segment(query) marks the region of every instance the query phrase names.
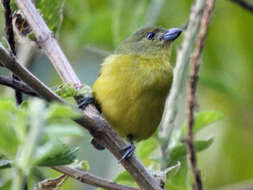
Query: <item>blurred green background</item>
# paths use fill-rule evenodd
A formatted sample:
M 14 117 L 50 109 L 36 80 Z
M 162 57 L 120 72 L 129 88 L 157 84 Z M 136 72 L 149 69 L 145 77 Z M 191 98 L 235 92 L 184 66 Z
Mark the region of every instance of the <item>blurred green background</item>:
M 208 149 L 198 155 L 200 166 L 206 189 L 218 189 L 235 184 L 253 183 L 253 81 L 253 15 L 227 0 L 217 0 L 215 9 L 209 30 L 203 58 L 203 63 L 200 74 L 200 82 L 198 90 L 199 110 L 212 109 L 219 110 L 225 114 L 225 119 L 214 126 L 201 131 L 200 137 L 215 137 L 214 144 Z M 83 83 L 90 85 L 95 81 L 104 57 L 115 49 L 124 38 L 144 25 L 158 25 L 166 28 L 175 27 L 182 27 L 187 21 L 192 1 L 185 0 L 91 0 L 66 0 L 63 11 L 64 19 L 60 30 L 57 36 L 63 49 Z M 92 173 L 111 179 L 116 176 L 121 167 L 113 157 L 107 151 L 99 152 L 93 149 L 89 143 L 90 137 L 86 131 L 83 139 L 74 139 L 73 143 L 81 147 L 77 158 L 89 161 Z M 23 44 L 19 48 L 22 55 L 27 50 L 31 56 L 27 63 L 29 69 L 44 82 L 53 88 L 60 84 L 60 80 L 46 56 L 33 48 L 31 49 Z M 93 189 L 70 179 L 64 189 Z M 4 36 L 3 21 L 3 13 L 1 7 L 0 22 L 0 36 Z M 14 92 L 1 87 L 1 96 L 9 96 Z M 172 62 L 175 58 L 176 50 L 179 46 L 181 39 L 178 39 L 174 47 Z M 8 73 L 3 68 L 0 73 Z

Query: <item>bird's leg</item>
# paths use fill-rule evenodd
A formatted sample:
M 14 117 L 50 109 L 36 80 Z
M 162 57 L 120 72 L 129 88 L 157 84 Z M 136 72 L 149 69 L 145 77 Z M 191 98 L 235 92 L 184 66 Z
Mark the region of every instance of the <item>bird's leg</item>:
M 79 109 L 83 109 L 87 107 L 88 105 L 93 104 L 101 114 L 101 108 L 99 104 L 97 102 L 94 97 L 85 97 L 81 99 L 78 101 L 78 107 Z
M 95 149 L 99 150 L 103 150 L 106 148 L 98 142 L 95 138 L 92 138 L 91 142 L 90 143 L 92 144 Z
M 130 159 L 133 155 L 135 150 L 135 146 L 133 142 L 133 137 L 132 135 L 128 135 L 128 139 L 130 142 L 130 144 L 123 148 L 122 151 L 124 151 L 124 155 L 122 157 L 119 161 L 120 162 L 125 159 Z
M 89 104 L 93 104 L 101 114 L 101 109 L 100 105 L 96 102 L 95 98 L 91 97 L 85 97 L 81 99 L 78 102 L 78 108 L 81 109 L 85 109 Z M 103 150 L 106 148 L 98 142 L 95 138 L 92 138 L 91 143 L 95 149 L 99 150 Z

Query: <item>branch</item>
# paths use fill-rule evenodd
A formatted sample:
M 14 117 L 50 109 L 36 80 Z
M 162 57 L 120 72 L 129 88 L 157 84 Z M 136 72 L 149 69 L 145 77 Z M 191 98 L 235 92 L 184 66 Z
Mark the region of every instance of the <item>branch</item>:
M 243 8 L 251 12 L 252 14 L 253 12 L 253 4 L 244 0 L 230 0 L 230 1 L 235 3 L 242 7 Z
M 7 37 L 8 42 L 10 46 L 11 50 L 14 55 L 16 55 L 16 51 L 15 44 L 14 34 L 12 22 L 12 11 L 10 5 L 10 0 L 2 0 L 3 8 L 4 6 L 5 23 L 5 30 Z M 15 91 L 15 95 L 17 104 L 21 104 L 23 100 L 22 93 L 20 91 L 16 90 Z M 18 80 L 20 79 L 17 76 L 13 75 L 13 79 Z
M 72 84 L 76 88 L 78 89 L 82 86 L 79 80 L 68 61 L 61 49 L 58 43 L 47 26 L 42 18 L 30 0 L 22 1 L 24 0 L 16 0 L 16 4 L 23 13 L 34 32 L 40 46 L 45 52 L 49 58 L 64 82 Z M 87 109 L 83 110 L 83 117 L 75 121 L 87 129 L 88 129 L 92 136 L 102 144 L 119 160 L 123 156 L 124 152 L 120 151 L 127 145 L 120 138 L 109 126 L 107 122 L 99 113 L 94 106 L 88 106 Z M 140 161 L 134 156 L 128 160 L 123 160 L 121 163 L 123 166 L 135 180 L 141 189 L 156 190 L 161 190 L 159 182 L 148 172 Z M 25 82 L 38 92 L 41 89 L 38 85 L 36 89 L 28 82 L 31 82 L 23 80 Z M 40 92 L 39 93 L 43 98 L 44 96 Z
M 207 0 L 206 3 L 206 7 L 204 11 L 204 14 L 201 21 L 201 25 L 199 35 L 196 43 L 196 47 L 191 60 L 191 73 L 189 81 L 189 95 L 187 105 L 187 127 L 186 138 L 185 140 L 189 159 L 191 167 L 193 172 L 195 183 L 195 189 L 198 190 L 203 190 L 203 186 L 201 178 L 200 171 L 197 165 L 196 153 L 194 149 L 193 141 L 193 137 L 194 115 L 194 110 L 196 102 L 196 93 L 198 80 L 199 76 L 200 60 L 201 54 L 203 50 L 207 32 L 208 26 L 210 22 L 211 17 L 215 2 L 215 0 Z
M 0 84 L 6 86 L 10 87 L 19 91 L 28 95 L 38 97 L 39 95 L 31 88 L 26 84 L 23 82 L 19 80 L 17 80 L 13 78 L 7 77 L 0 75 Z
M 109 190 L 139 190 L 135 188 L 134 187 L 130 187 L 123 185 L 118 184 L 114 182 L 111 182 L 106 180 L 90 174 L 86 172 L 82 171 L 78 169 L 73 168 L 66 166 L 59 166 L 55 167 L 52 167 L 52 169 L 56 170 L 69 176 L 83 183 L 91 185 L 98 187 L 105 188 Z
M 49 101 L 55 101 L 62 102 L 64 101 L 49 88 L 32 74 L 30 71 L 21 64 L 17 62 L 16 58 L 11 54 L 0 44 L 0 66 L 3 66 L 7 68 L 11 71 L 18 76 L 27 84 L 38 94 L 46 100 Z
M 5 30 L 8 42 L 10 46 L 11 50 L 14 55 L 16 55 L 15 43 L 14 36 L 13 28 L 12 23 L 12 13 L 10 5 L 10 0 L 2 0 L 2 3 L 4 8 L 5 24 Z
M 188 26 L 184 33 L 184 37 L 181 46 L 178 51 L 177 56 L 176 65 L 174 69 L 173 77 L 173 81 L 170 93 L 166 103 L 166 107 L 164 115 L 165 116 L 162 122 L 161 131 L 161 136 L 166 139 L 166 140 L 162 147 L 162 156 L 165 163 L 168 163 L 168 147 L 172 132 L 175 127 L 175 123 L 177 115 L 179 109 L 178 104 L 180 95 L 182 94 L 182 90 L 184 86 L 184 81 L 189 63 L 190 59 L 190 56 L 192 52 L 192 48 L 199 30 L 201 19 L 203 15 L 203 8 L 204 10 L 206 0 L 196 0 L 193 6 L 189 17 Z

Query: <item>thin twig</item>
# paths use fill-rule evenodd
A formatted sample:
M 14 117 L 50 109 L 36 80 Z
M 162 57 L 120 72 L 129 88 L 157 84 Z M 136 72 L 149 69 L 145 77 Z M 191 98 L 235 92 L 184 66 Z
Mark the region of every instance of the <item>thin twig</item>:
M 102 178 L 92 175 L 87 172 L 82 171 L 78 169 L 73 168 L 66 166 L 58 166 L 56 167 L 52 167 L 53 169 L 65 174 L 83 183 L 91 185 L 98 187 L 105 188 L 109 190 L 137 190 L 137 188 L 125 186 L 125 185 L 118 184 L 114 182 L 108 181 Z
M 37 40 L 40 46 L 45 52 L 49 58 L 59 74 L 65 83 L 69 83 L 78 89 L 82 86 L 78 78 L 72 68 L 66 57 L 62 51 L 58 43 L 47 26 L 42 18 L 30 0 L 22 1 L 24 0 L 16 0 L 16 4 L 23 13 L 34 32 Z M 122 150 L 126 145 L 122 139 L 117 135 L 115 131 L 110 128 L 107 122 L 99 113 L 94 106 L 88 106 L 87 109 L 83 110 L 83 115 L 81 119 L 76 120 L 79 124 L 88 129 L 92 136 L 108 149 L 118 160 L 122 157 L 124 153 Z M 122 166 L 126 169 L 140 187 L 142 189 L 158 190 L 162 189 L 158 181 L 150 174 L 139 160 L 134 156 L 128 160 L 124 160 L 121 162 Z M 28 81 L 24 81 L 33 88 Z M 35 90 L 39 92 L 39 87 Z M 43 95 L 39 93 L 41 96 Z
M 203 16 L 203 9 L 205 6 L 206 0 L 197 0 L 193 6 L 189 18 L 188 27 L 184 33 L 184 37 L 181 46 L 178 51 L 177 56 L 176 65 L 173 72 L 173 81 L 171 89 L 170 94 L 167 100 L 166 105 L 164 116 L 162 123 L 160 135 L 167 140 L 165 142 L 162 146 L 162 156 L 164 161 L 167 165 L 169 158 L 168 151 L 168 147 L 171 137 L 172 132 L 175 127 L 177 114 L 179 110 L 179 106 L 178 101 L 179 103 L 180 96 L 185 85 L 184 80 L 186 76 L 187 70 L 189 63 L 193 45 L 195 41 L 199 28 L 202 16 Z
M 15 74 L 17 75 L 36 92 L 47 101 L 55 101 L 62 102 L 64 101 L 49 88 L 37 78 L 26 68 L 16 60 L 16 57 L 15 57 L 11 54 L 0 44 L 0 66 L 3 66 L 7 68 Z
M 10 46 L 11 50 L 14 55 L 16 55 L 15 43 L 14 36 L 13 28 L 12 23 L 12 13 L 10 5 L 10 0 L 2 0 L 3 7 L 4 7 L 5 23 L 5 30 L 8 42 Z
M 10 0 L 2 0 L 3 8 L 4 6 L 5 23 L 5 30 L 7 37 L 8 42 L 10 46 L 12 52 L 16 57 L 16 52 L 15 43 L 13 27 L 12 22 L 12 12 L 10 4 Z M 22 93 L 18 90 L 16 88 L 15 93 L 15 95 L 17 104 L 21 104 L 23 100 Z M 16 81 L 20 80 L 17 76 L 13 75 L 12 78 Z
M 193 141 L 193 137 L 194 115 L 194 110 L 196 103 L 196 93 L 198 80 L 198 76 L 200 65 L 200 60 L 201 54 L 203 50 L 207 32 L 208 27 L 211 17 L 215 2 L 215 0 L 207 0 L 206 3 L 206 8 L 205 8 L 203 17 L 201 21 L 201 23 L 199 35 L 196 42 L 196 47 L 191 60 L 191 71 L 188 89 L 189 87 L 189 95 L 187 105 L 187 129 L 186 136 L 185 140 L 189 159 L 190 163 L 192 169 L 195 182 L 195 189 L 198 190 L 203 190 L 203 186 L 201 178 L 200 171 L 197 165 L 196 153 L 194 148 Z
M 19 80 L 18 80 L 8 77 L 1 75 L 0 76 L 0 84 L 6 86 L 10 87 L 19 91 L 28 95 L 38 97 L 39 95 L 31 88 L 26 84 L 23 82 Z
M 253 12 L 253 3 L 247 2 L 249 1 L 241 0 L 230 0 L 230 1 L 235 3 L 242 7 L 243 8 L 251 12 L 252 14 Z

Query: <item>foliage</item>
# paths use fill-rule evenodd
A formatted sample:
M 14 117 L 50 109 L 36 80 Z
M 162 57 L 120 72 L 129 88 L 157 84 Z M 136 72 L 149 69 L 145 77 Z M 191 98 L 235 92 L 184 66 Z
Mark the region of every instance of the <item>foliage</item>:
M 39 9 L 40 13 L 50 29 L 52 30 L 55 35 L 57 32 L 58 31 L 63 19 L 63 10 L 64 0 L 54 0 L 53 4 L 51 1 L 45 0 L 36 0 L 36 8 Z
M 64 130 L 64 126 L 67 123 L 71 124 L 70 120 L 80 115 L 79 113 L 74 111 L 66 106 L 53 103 L 46 107 L 46 105 L 43 101 L 36 99 L 32 99 L 27 102 L 25 102 L 20 106 L 16 106 L 13 99 L 1 99 L 0 102 L 0 154 L 3 155 L 0 159 L 0 169 L 3 169 L 11 167 L 15 170 L 21 170 L 16 175 L 13 171 L 13 179 L 19 178 L 21 176 L 31 175 L 32 169 L 37 166 L 53 166 L 71 164 L 76 158 L 75 154 L 78 148 L 71 148 L 60 140 L 60 137 L 57 137 L 50 133 L 53 131 L 54 134 L 56 130 L 44 130 L 50 127 L 54 128 L 57 124 L 57 130 Z M 64 136 L 70 138 L 73 134 L 77 136 L 75 127 L 73 132 L 71 131 L 71 127 L 69 125 L 69 134 L 65 134 Z
M 159 172 L 159 164 L 163 164 L 160 157 L 154 157 L 154 152 L 157 152 L 159 148 L 159 140 L 153 137 L 145 141 L 140 142 L 137 146 L 136 150 L 136 154 L 139 159 L 149 168 L 153 175 L 162 177 L 166 176 L 166 187 L 169 189 L 173 189 L 177 190 L 184 189 L 189 189 L 191 186 L 191 181 L 189 180 L 189 176 L 186 158 L 186 154 L 187 154 L 185 145 L 181 142 L 185 135 L 185 125 L 180 130 L 180 135 L 174 134 L 176 141 L 176 143 L 169 148 L 168 153 L 170 158 L 169 163 L 166 164 L 168 168 L 163 172 Z M 211 110 L 213 111 L 203 111 L 198 113 L 195 118 L 194 131 L 194 135 L 200 130 L 217 121 L 223 118 L 223 114 L 217 111 Z M 197 152 L 200 152 L 208 148 L 213 142 L 214 138 L 210 138 L 206 140 L 195 140 L 194 145 Z M 134 181 L 130 175 L 125 171 L 118 175 L 115 179 L 116 182 L 122 183 L 128 185 L 136 185 Z

